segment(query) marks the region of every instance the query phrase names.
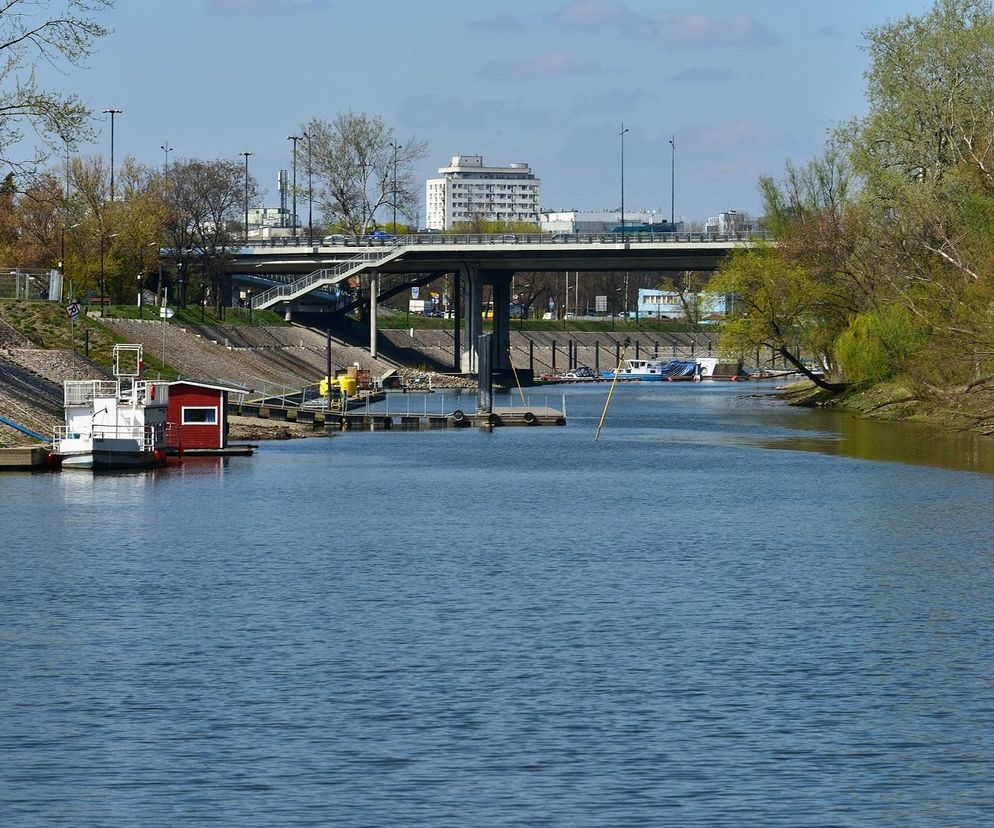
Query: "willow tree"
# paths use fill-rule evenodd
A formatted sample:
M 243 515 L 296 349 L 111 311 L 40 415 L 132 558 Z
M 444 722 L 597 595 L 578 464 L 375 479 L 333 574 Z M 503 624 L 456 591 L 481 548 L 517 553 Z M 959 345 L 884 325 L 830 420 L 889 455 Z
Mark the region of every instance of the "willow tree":
M 868 48 L 871 64 L 866 76 L 869 114 L 848 129 L 854 167 L 865 183 L 863 200 L 872 207 L 867 236 L 872 240 L 879 272 L 890 288 L 890 300 L 906 307 L 918 329 L 928 333 L 918 359 L 909 365 L 929 382 L 966 384 L 994 378 L 994 203 L 994 12 L 988 0 L 938 0 L 922 17 L 909 16 L 868 31 Z

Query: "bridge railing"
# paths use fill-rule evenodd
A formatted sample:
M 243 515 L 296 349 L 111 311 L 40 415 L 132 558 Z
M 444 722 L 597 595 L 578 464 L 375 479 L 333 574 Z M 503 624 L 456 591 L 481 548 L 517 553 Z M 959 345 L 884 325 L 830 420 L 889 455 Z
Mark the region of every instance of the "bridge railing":
M 591 233 L 526 233 L 470 234 L 427 233 L 402 235 L 394 237 L 370 237 L 338 236 L 329 240 L 285 237 L 266 239 L 251 239 L 241 243 L 242 249 L 299 247 L 348 248 L 375 248 L 428 245 L 477 245 L 566 244 L 603 244 L 717 243 L 763 241 L 773 241 L 773 235 L 765 231 L 746 231 L 719 233 L 693 232 L 632 232 L 623 234 L 607 232 Z

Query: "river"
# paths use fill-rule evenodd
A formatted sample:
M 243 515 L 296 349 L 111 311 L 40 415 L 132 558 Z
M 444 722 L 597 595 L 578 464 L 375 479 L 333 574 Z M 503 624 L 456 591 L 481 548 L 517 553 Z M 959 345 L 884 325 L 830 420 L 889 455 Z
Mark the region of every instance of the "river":
M 933 826 L 991 824 L 994 802 L 994 659 L 991 507 L 994 502 L 994 453 L 987 439 L 788 408 L 764 395 L 763 384 L 621 385 L 598 443 L 593 438 L 606 387 L 567 388 L 567 427 L 362 433 L 262 445 L 254 458 L 195 460 L 154 472 L 94 476 L 84 472 L 0 476 L 3 542 L 0 554 L 0 823 L 12 826 L 471 826 Z

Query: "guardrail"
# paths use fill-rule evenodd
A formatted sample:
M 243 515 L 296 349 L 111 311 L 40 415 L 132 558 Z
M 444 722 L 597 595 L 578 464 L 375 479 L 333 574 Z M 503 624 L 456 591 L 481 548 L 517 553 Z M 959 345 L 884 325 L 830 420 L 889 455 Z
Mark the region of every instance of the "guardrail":
M 483 244 L 492 245 L 533 244 L 595 244 L 648 243 L 652 244 L 675 243 L 719 243 L 761 241 L 773 241 L 773 235 L 766 231 L 713 233 L 695 232 L 680 232 L 658 233 L 632 231 L 624 234 L 604 232 L 599 233 L 453 234 L 412 234 L 383 238 L 347 236 L 325 241 L 318 238 L 284 237 L 268 239 L 251 239 L 240 243 L 241 248 L 321 247 L 326 248 L 349 247 L 394 247 L 399 246 Z

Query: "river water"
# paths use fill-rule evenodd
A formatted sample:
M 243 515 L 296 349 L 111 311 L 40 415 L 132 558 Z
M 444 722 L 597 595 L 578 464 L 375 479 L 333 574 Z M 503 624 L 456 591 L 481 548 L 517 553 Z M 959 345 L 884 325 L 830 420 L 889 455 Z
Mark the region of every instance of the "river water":
M 3 537 L 0 568 L 0 824 L 6 826 L 471 826 L 974 826 L 994 824 L 994 574 L 990 518 L 994 495 L 994 453 L 986 440 L 790 409 L 762 395 L 761 384 L 619 386 L 599 442 L 593 439 L 606 388 L 567 388 L 567 428 L 362 433 L 262 445 L 255 458 L 195 461 L 156 472 L 97 476 L 75 473 L 0 476 Z

